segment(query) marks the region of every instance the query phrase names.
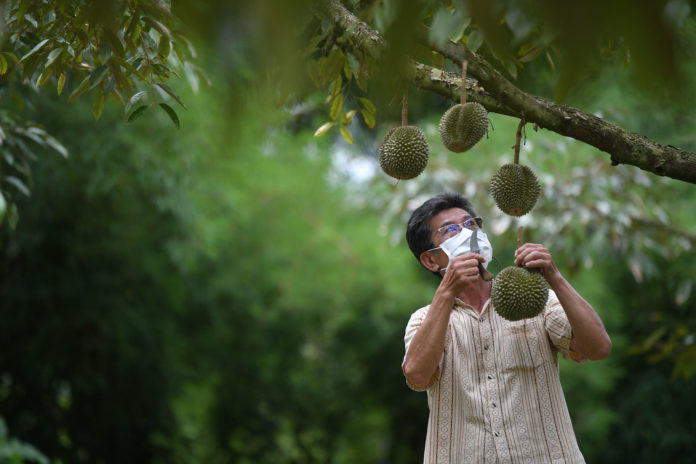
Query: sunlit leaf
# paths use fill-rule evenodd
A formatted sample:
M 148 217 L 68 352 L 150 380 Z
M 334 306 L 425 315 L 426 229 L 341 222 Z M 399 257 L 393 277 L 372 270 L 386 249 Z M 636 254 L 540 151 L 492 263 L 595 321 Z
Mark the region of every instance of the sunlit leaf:
M 8 68 L 8 63 L 6 58 L 2 55 L 0 55 L 0 76 L 5 74 L 7 72 Z
M 333 122 L 328 122 L 320 126 L 315 132 L 313 136 L 318 137 L 324 134 L 329 130 L 336 124 Z
M 350 144 L 352 144 L 354 140 L 352 135 L 349 129 L 345 126 L 341 126 L 340 128 L 340 132 L 346 141 Z
M 46 62 L 44 66 L 46 68 L 50 67 L 56 60 L 60 57 L 64 50 L 61 48 L 56 48 L 50 52 L 47 58 Z
M 7 207 L 7 204 L 5 199 L 1 191 L 0 192 L 0 225 L 2 225 Z
M 11 184 L 17 188 L 21 193 L 27 196 L 31 196 L 30 191 L 28 187 L 18 178 L 14 176 L 8 175 L 9 176 L 5 176 L 3 180 Z
M 185 109 L 189 109 L 186 106 L 177 94 L 173 92 L 171 88 L 169 88 L 166 84 L 160 83 L 155 84 L 155 85 L 163 90 L 170 96 Z
M 65 72 L 61 72 L 58 78 L 57 87 L 57 94 L 59 95 L 61 94 L 66 81 L 66 74 Z
M 20 61 L 24 62 L 25 61 L 30 57 L 33 55 L 46 45 L 49 41 L 49 39 L 45 39 L 40 42 L 29 52 L 22 57 Z
M 175 125 L 178 130 L 180 127 L 180 122 L 177 114 L 175 110 L 169 105 L 165 103 L 159 103 L 159 106 L 164 110 Z
M 353 109 L 343 114 L 342 119 L 342 123 L 345 125 L 351 125 L 353 116 L 357 113 L 357 110 Z
M 48 145 L 56 151 L 60 153 L 64 158 L 68 158 L 68 152 L 66 148 L 56 139 L 50 135 L 46 135 L 45 140 L 46 144 Z
M 149 91 L 139 91 L 131 97 L 127 104 L 125 108 L 125 113 L 129 113 L 131 108 L 137 103 L 148 95 Z
M 1 52 L 0 55 L 3 55 L 10 58 L 17 66 L 20 69 L 22 69 L 22 65 L 20 61 L 16 55 L 14 53 L 10 52 Z

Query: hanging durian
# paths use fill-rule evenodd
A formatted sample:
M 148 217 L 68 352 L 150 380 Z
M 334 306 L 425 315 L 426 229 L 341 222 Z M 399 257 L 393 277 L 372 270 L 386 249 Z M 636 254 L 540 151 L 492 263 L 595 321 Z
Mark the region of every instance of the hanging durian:
M 521 142 L 521 134 L 525 121 L 523 116 L 517 129 L 516 142 L 514 149 L 514 163 L 501 166 L 492 177 L 490 184 L 491 194 L 497 206 L 506 214 L 519 217 L 528 213 L 535 205 L 541 192 L 541 188 L 536 176 L 529 167 L 519 164 L 519 154 Z
M 491 291 L 491 302 L 496 312 L 506 320 L 515 321 L 534 317 L 542 312 L 548 299 L 549 291 L 548 283 L 538 270 L 515 266 L 510 266 L 499 272 L 493 281 Z M 522 244 L 522 226 L 518 231 L 518 248 Z
M 429 158 L 429 146 L 424 133 L 419 127 L 407 125 L 407 97 L 405 92 L 402 104 L 402 126 L 393 128 L 387 133 L 379 148 L 379 161 L 381 169 L 390 176 L 399 179 L 411 179 L 422 173 L 427 165 Z
M 478 143 L 487 132 L 489 123 L 487 110 L 480 104 L 475 102 L 466 103 L 466 75 L 467 61 L 462 62 L 462 83 L 460 89 L 460 104 L 455 105 L 445 112 L 440 121 L 439 126 L 439 134 L 443 144 L 448 149 L 453 152 L 460 153 L 468 150 Z

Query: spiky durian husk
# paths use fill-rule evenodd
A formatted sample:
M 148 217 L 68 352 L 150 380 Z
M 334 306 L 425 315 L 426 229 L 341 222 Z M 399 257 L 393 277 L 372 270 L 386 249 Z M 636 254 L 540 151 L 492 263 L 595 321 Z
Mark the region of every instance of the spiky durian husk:
M 401 126 L 393 128 L 388 132 L 379 148 L 379 160 L 380 166 L 385 173 L 397 179 L 411 179 L 421 174 L 427 165 L 429 157 L 429 147 L 425 136 L 422 130 L 415 126 Z
M 496 312 L 506 320 L 513 321 L 534 317 L 544 309 L 549 293 L 549 288 L 547 282 L 541 274 L 516 266 L 510 266 L 499 272 L 493 282 L 491 292 L 491 301 Z
M 529 167 L 518 164 L 505 164 L 498 169 L 491 179 L 490 187 L 493 198 L 498 208 L 508 215 L 517 216 L 521 216 L 528 213 L 533 208 L 537 201 L 540 194 L 541 188 L 537 178 Z
M 488 127 L 488 114 L 486 110 L 480 103 L 473 102 L 462 104 L 458 104 L 447 110 L 440 120 L 439 127 L 439 131 L 440 137 L 445 147 L 454 152 L 459 153 L 466 151 L 473 147 L 487 133 Z

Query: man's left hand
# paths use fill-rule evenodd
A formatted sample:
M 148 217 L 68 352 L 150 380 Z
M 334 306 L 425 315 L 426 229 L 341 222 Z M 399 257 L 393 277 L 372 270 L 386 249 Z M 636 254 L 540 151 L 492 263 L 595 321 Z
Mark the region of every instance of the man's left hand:
M 559 275 L 558 269 L 554 263 L 551 254 L 547 248 L 540 244 L 530 243 L 525 243 L 516 250 L 514 263 L 518 266 L 524 266 L 530 268 L 539 268 L 546 279 L 548 281 Z

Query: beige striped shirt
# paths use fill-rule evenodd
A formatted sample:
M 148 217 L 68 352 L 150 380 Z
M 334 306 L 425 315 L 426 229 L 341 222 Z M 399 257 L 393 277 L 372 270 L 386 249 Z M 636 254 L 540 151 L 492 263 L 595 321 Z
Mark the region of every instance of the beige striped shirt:
M 571 327 L 554 291 L 550 291 L 549 299 L 543 312 L 535 318 L 514 322 L 506 321 L 493 310 L 489 300 L 480 313 L 456 298 L 450 317 L 444 352 L 431 385 L 427 388 L 429 417 L 424 458 L 424 464 L 496 463 L 565 464 L 585 463 L 578 447 L 559 379 L 558 353 L 578 361 L 576 354 L 570 351 Z M 427 313 L 429 305 L 412 314 L 405 333 L 406 352 Z

